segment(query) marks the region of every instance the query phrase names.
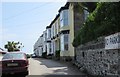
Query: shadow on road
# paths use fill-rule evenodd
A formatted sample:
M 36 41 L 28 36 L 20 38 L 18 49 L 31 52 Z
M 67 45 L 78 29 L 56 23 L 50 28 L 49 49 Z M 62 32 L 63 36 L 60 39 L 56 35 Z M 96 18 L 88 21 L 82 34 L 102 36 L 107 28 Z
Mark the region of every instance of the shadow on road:
M 27 76 L 30 77 L 89 77 L 86 75 L 30 75 L 32 76 Z
M 36 58 L 33 59 L 39 61 L 40 65 L 44 65 L 48 68 L 49 68 L 54 72 L 51 74 L 58 75 L 80 75 L 78 76 L 82 75 L 86 75 L 84 74 L 81 72 L 80 72 L 78 68 L 74 66 L 69 62 L 64 62 L 56 61 L 48 59 Z M 47 75 L 49 77 L 50 74 L 44 74 Z
M 40 63 L 40 65 L 44 65 L 49 68 L 60 67 L 66 67 L 66 66 L 58 62 L 48 59 L 36 58 L 34 58 L 34 60 L 38 60 Z
M 17 75 L 19 74 L 15 75 L 4 75 L 0 77 L 27 77 L 24 75 L 19 75 L 21 74 Z

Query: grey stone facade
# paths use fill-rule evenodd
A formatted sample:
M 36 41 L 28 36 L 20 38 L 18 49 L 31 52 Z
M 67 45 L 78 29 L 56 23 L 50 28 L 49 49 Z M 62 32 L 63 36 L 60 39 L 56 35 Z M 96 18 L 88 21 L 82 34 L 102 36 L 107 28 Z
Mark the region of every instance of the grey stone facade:
M 87 72 L 88 74 L 95 75 L 119 75 L 120 77 L 120 49 L 108 50 L 105 49 L 105 42 L 104 37 L 100 37 L 99 39 L 88 43 L 84 45 L 79 45 L 81 46 L 77 47 L 75 53 L 76 51 L 76 64 L 80 69 L 81 70 Z

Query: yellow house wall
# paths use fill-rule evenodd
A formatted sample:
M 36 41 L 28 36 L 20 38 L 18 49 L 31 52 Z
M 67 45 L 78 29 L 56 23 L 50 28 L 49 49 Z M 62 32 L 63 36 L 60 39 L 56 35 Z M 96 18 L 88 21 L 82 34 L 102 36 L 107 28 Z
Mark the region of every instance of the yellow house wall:
M 67 51 L 61 51 L 60 54 L 61 58 L 63 56 L 70 56 L 70 54 L 69 50 Z M 60 28 L 60 31 L 69 30 L 70 30 L 70 26 L 64 26 Z
M 70 56 L 69 51 L 61 51 L 60 54 L 61 58 L 63 56 Z
M 66 30 L 70 30 L 70 26 L 64 26 L 59 30 L 61 31 Z
M 69 25 L 70 29 L 69 40 L 69 54 L 70 56 L 74 56 L 74 46 L 73 48 L 72 44 L 74 37 L 74 10 L 72 4 L 70 4 L 69 9 Z
M 72 44 L 74 37 L 74 16 L 73 7 L 71 3 L 68 10 L 69 15 L 68 18 L 69 16 L 68 20 L 69 26 L 63 26 L 60 30 L 60 31 L 65 30 L 70 30 L 69 37 L 69 50 L 67 51 L 61 51 L 60 54 L 61 58 L 63 56 L 69 56 L 73 57 L 75 55 L 74 52 L 74 46 L 73 48 Z
M 59 18 L 55 21 L 56 25 L 55 26 L 55 30 L 56 34 L 58 34 L 60 30 L 60 26 L 59 28 L 60 24 L 59 21 L 60 23 L 60 17 L 57 17 Z M 60 39 L 61 38 L 57 37 L 53 40 L 57 41 L 55 42 L 56 46 L 56 50 L 60 50 Z

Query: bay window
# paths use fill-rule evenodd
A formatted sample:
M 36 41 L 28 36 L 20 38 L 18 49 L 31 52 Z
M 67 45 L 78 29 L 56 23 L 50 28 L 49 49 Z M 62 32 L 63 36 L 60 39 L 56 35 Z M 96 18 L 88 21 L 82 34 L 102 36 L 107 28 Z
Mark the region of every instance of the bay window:
M 61 37 L 61 51 L 68 51 L 69 47 L 68 44 L 69 46 L 69 34 L 62 34 Z
M 60 27 L 67 26 L 68 26 L 68 10 L 63 10 L 62 12 L 61 10 L 60 17 Z

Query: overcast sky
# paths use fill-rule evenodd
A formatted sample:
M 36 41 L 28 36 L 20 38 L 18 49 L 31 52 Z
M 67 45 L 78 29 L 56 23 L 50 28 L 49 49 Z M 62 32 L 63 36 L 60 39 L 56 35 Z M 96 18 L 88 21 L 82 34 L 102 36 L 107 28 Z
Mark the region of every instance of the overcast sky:
M 11 1 L 13 2 L 4 2 L 0 3 L 0 36 L 0 47 L 3 48 L 4 48 L 4 46 L 7 42 L 8 41 L 18 41 L 22 43 L 23 43 L 24 47 L 22 50 L 23 51 L 26 53 L 33 53 L 33 46 L 35 42 L 36 42 L 39 37 L 43 32 L 45 30 L 46 26 L 48 26 L 58 13 L 59 8 L 65 5 L 66 1 L 62 2 L 44 2 L 28 2 L 30 1 L 22 2 L 14 2 L 14 0 Z M 18 1 L 20 0 L 16 0 Z M 30 0 L 32 1 L 34 0 Z

